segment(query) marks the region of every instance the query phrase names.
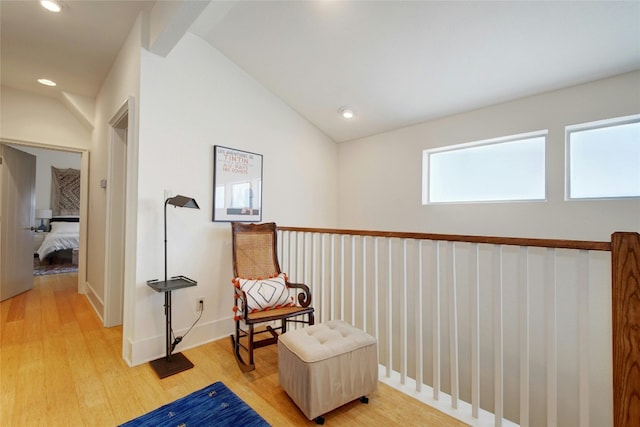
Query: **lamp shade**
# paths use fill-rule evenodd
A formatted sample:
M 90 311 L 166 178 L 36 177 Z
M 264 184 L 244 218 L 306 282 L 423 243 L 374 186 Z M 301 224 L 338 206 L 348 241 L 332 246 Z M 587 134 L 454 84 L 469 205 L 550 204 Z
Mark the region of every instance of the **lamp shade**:
M 37 210 L 36 213 L 36 218 L 39 219 L 51 219 L 52 217 L 52 210 L 48 209 L 43 209 L 41 210 Z
M 199 209 L 197 202 L 192 198 L 180 195 L 176 195 L 178 196 L 171 197 L 166 200 L 166 204 L 167 204 L 179 207 L 183 207 Z

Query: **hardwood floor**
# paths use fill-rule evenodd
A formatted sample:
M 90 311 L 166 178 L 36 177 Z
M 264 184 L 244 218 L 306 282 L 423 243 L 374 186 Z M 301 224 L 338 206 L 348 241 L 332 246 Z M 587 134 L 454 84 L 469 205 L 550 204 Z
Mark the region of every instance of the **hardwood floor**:
M 85 297 L 76 293 L 76 274 L 60 274 L 35 277 L 33 290 L 0 303 L 0 426 L 114 426 L 127 421 L 217 381 L 221 381 L 255 410 L 273 426 L 317 425 L 312 421 L 307 420 L 278 384 L 276 346 L 259 349 L 256 353 L 256 370 L 244 375 L 236 365 L 228 338 L 183 351 L 195 365 L 193 369 L 159 380 L 148 364 L 129 368 L 121 358 L 122 327 L 104 328 Z M 461 426 L 466 425 L 380 383 L 378 390 L 372 394 L 368 405 L 355 401 L 325 415 L 326 425 L 341 426 L 379 425 L 426 426 Z

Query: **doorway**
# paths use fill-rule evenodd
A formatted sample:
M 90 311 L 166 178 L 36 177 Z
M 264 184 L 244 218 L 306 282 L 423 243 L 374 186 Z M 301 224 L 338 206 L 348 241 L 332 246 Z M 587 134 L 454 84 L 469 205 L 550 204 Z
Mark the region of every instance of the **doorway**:
M 54 146 L 24 141 L 10 140 L 3 139 L 0 143 L 3 147 L 12 146 L 17 149 L 38 156 L 36 152 L 45 153 L 51 153 L 52 157 L 65 153 L 71 153 L 79 156 L 80 160 L 80 225 L 80 243 L 78 261 L 78 271 L 77 275 L 78 287 L 78 293 L 85 293 L 86 287 L 86 244 L 87 238 L 86 221 L 88 202 L 88 151 L 71 147 Z M 33 256 L 34 238 L 31 236 L 30 241 L 28 254 L 23 257 L 23 262 L 32 282 L 33 278 L 33 269 L 34 261 Z M 14 248 L 20 246 L 10 234 L 2 234 L 3 245 L 9 248 Z M 8 206 L 11 202 L 7 198 L 11 196 L 5 191 L 1 189 L 0 194 L 0 203 L 4 206 Z M 6 265 L 8 252 L 5 251 L 0 254 L 2 263 Z M 35 199 L 33 202 L 33 208 L 35 208 Z M 2 227 L 6 226 L 3 221 Z

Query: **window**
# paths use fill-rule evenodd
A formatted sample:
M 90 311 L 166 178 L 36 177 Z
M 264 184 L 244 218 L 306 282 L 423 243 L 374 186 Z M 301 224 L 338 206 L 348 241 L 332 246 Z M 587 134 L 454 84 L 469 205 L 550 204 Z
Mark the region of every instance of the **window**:
M 546 131 L 531 133 L 423 151 L 423 192 L 422 203 L 474 202 L 503 201 L 544 200 L 546 196 L 545 181 L 545 155 Z
M 640 115 L 628 117 L 567 127 L 566 132 L 567 156 L 567 170 L 566 177 L 567 199 L 612 198 L 640 197 Z

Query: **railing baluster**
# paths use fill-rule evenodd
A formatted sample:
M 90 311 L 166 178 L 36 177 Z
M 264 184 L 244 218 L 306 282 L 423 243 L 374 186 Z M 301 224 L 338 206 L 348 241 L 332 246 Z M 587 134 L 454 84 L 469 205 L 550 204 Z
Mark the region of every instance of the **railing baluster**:
M 407 334 L 407 315 L 408 311 L 407 290 L 407 239 L 403 239 L 403 271 L 402 276 L 403 278 L 400 305 L 401 304 L 400 310 L 401 318 L 400 349 L 400 366 L 401 384 L 406 384 L 407 370 L 407 349 L 408 345 Z
M 351 324 L 355 326 L 355 318 L 356 308 L 355 304 L 356 298 L 355 299 L 356 292 L 355 294 L 356 271 L 356 236 L 351 236 L 351 298 L 350 296 L 351 304 Z
M 287 252 L 288 272 L 289 276 L 295 281 L 296 277 L 296 273 L 295 269 L 296 265 L 292 259 L 295 255 L 294 255 L 291 247 L 292 245 L 292 239 L 295 233 L 296 232 L 289 232 L 287 238 Z
M 302 242 L 301 245 L 301 254 L 299 254 L 300 259 L 299 261 L 301 268 L 301 275 L 303 283 L 308 283 L 307 252 L 307 246 L 306 233 L 303 232 L 298 234 L 300 234 L 300 238 Z
M 362 314 L 363 330 L 366 332 L 370 332 L 367 323 L 367 307 L 368 309 L 367 298 L 368 294 L 367 291 L 368 287 L 367 276 L 367 248 L 366 244 L 367 240 L 366 236 L 363 236 L 361 240 L 362 242 L 362 302 L 363 300 Z
M 298 241 L 299 235 L 296 231 L 290 235 L 290 256 L 292 259 L 292 269 L 294 273 L 295 281 L 298 282 L 300 281 L 299 263 L 298 248 Z
M 392 282 L 393 266 L 392 239 L 387 239 L 388 247 L 388 264 L 387 262 L 388 269 L 387 292 L 387 305 L 386 309 L 387 317 L 387 351 L 388 357 L 387 370 L 386 374 L 388 378 L 391 376 L 393 360 L 393 312 L 392 305 L 393 289 Z
M 436 260 L 435 265 L 436 275 L 436 279 L 433 290 L 432 309 L 432 337 L 433 335 L 432 341 L 433 363 L 432 367 L 433 383 L 433 399 L 438 401 L 441 386 L 440 375 L 440 346 L 441 342 L 440 337 L 440 290 L 441 286 L 440 259 L 440 242 L 436 242 L 435 247 L 435 256 Z
M 291 239 L 290 250 L 291 256 L 293 259 L 292 266 L 293 276 L 290 275 L 290 279 L 292 276 L 295 282 L 302 282 L 302 275 L 300 271 L 299 258 L 299 252 L 300 250 L 298 242 L 299 237 L 299 233 L 296 231 L 291 234 Z M 297 329 L 297 324 L 293 324 L 290 329 Z
M 327 317 L 327 311 L 329 304 L 326 304 L 326 291 L 327 287 L 326 276 L 327 278 L 326 269 L 326 251 L 325 238 L 326 234 L 320 234 L 321 268 L 320 266 L 321 284 L 321 299 L 319 303 L 321 304 L 320 317 L 319 322 L 323 322 Z
M 417 299 L 416 316 L 417 316 L 415 329 L 416 333 L 415 339 L 416 343 L 416 390 L 419 394 L 422 390 L 422 385 L 424 381 L 423 366 L 424 361 L 423 352 L 423 287 L 424 283 L 423 276 L 423 241 L 418 239 L 418 280 Z
M 310 233 L 311 239 L 310 243 L 309 264 L 310 270 L 309 277 L 309 281 L 307 284 L 311 287 L 312 293 L 312 303 L 314 307 L 322 307 L 322 302 L 319 297 L 320 293 L 318 291 L 319 289 L 317 285 L 319 283 L 318 272 L 318 266 L 319 260 L 317 242 L 318 235 L 315 233 Z M 319 310 L 315 315 L 319 317 L 320 315 Z
M 319 269 L 320 257 L 319 252 L 318 241 L 319 235 L 315 233 L 309 233 L 310 239 L 309 262 L 308 260 L 310 270 L 309 275 L 310 284 L 314 289 L 314 293 L 312 294 L 313 302 L 317 301 L 317 293 L 315 292 L 316 286 L 318 282 L 319 276 Z
M 305 233 L 299 231 L 296 238 L 296 262 L 298 266 L 298 276 L 303 283 L 307 282 L 306 281 L 306 264 L 305 266 L 306 258 L 306 244 Z
M 545 316 L 546 322 L 545 326 L 546 348 L 546 366 L 547 372 L 546 376 L 547 386 L 547 419 L 546 426 L 553 427 L 557 426 L 557 341 L 556 337 L 557 333 L 556 325 L 557 321 L 556 302 L 556 268 L 555 249 L 550 248 L 546 251 L 545 274 Z
M 590 418 L 589 413 L 590 407 L 589 368 L 590 370 L 589 346 L 589 273 L 589 257 L 588 252 L 584 250 L 580 250 L 578 256 L 577 270 L 578 312 L 578 325 L 579 391 L 579 420 L 580 426 L 590 426 Z
M 378 342 L 380 341 L 379 324 L 379 315 L 380 311 L 379 302 L 379 238 L 375 236 L 374 241 L 374 306 L 373 304 L 374 310 L 374 334 Z
M 289 260 L 285 257 L 286 253 L 286 244 L 282 244 L 284 245 L 281 245 L 281 250 L 280 259 L 282 259 L 285 263 Z M 287 241 L 290 231 L 285 231 L 282 233 L 281 240 L 279 241 L 285 242 Z M 288 270 L 288 265 L 286 267 Z
M 502 249 L 502 245 L 494 245 L 493 250 L 493 298 L 494 340 L 494 404 L 495 426 L 498 427 L 502 426 L 503 412 L 504 386 L 504 371 L 503 348 L 503 305 L 502 301 L 503 295 Z
M 340 238 L 340 291 L 340 319 L 343 320 L 345 319 L 345 235 L 341 235 Z
M 302 273 L 300 274 L 303 278 L 303 283 L 309 285 L 309 264 L 308 266 L 309 261 L 308 257 L 309 253 L 307 246 L 307 232 L 301 232 L 300 237 L 302 241 L 302 248 L 301 261 L 300 261 Z M 302 323 L 294 323 L 296 329 L 302 327 Z M 302 320 L 305 316 L 298 316 L 297 319 Z
M 277 245 L 276 252 L 279 260 L 282 260 L 282 249 L 283 245 L 281 243 Z M 284 231 L 278 229 L 276 233 L 276 237 L 278 241 L 278 242 L 282 242 L 282 237 L 284 233 Z M 283 265 L 280 266 L 283 267 Z
M 529 300 L 530 296 L 529 285 L 529 247 L 520 247 L 519 260 L 519 285 L 520 290 L 519 305 L 519 321 L 520 343 L 520 411 L 519 422 L 521 427 L 528 427 L 529 423 L 530 373 L 529 374 L 530 353 L 529 346 L 530 324 L 530 319 Z
M 302 233 L 296 232 L 294 238 L 294 260 L 296 267 L 296 275 L 297 281 L 303 281 L 304 273 L 304 267 L 303 263 L 304 257 L 304 247 L 303 243 L 304 241 Z
M 449 340 L 450 362 L 451 399 L 451 407 L 457 410 L 458 406 L 459 391 L 458 338 L 457 309 L 457 286 L 456 263 L 456 254 L 455 241 L 451 245 L 451 285 L 449 288 Z
M 335 236 L 330 234 L 331 241 L 330 252 L 331 274 L 331 292 L 330 297 L 331 301 L 330 314 L 330 319 L 335 319 L 335 294 L 336 290 L 335 277 Z
M 480 281 L 479 267 L 480 269 L 479 250 L 479 245 L 476 243 L 472 243 L 470 255 L 470 271 L 471 305 L 470 310 L 471 314 L 470 318 L 471 330 L 471 393 L 472 415 L 475 419 L 479 417 L 480 396 L 480 318 L 480 305 L 479 301 Z

